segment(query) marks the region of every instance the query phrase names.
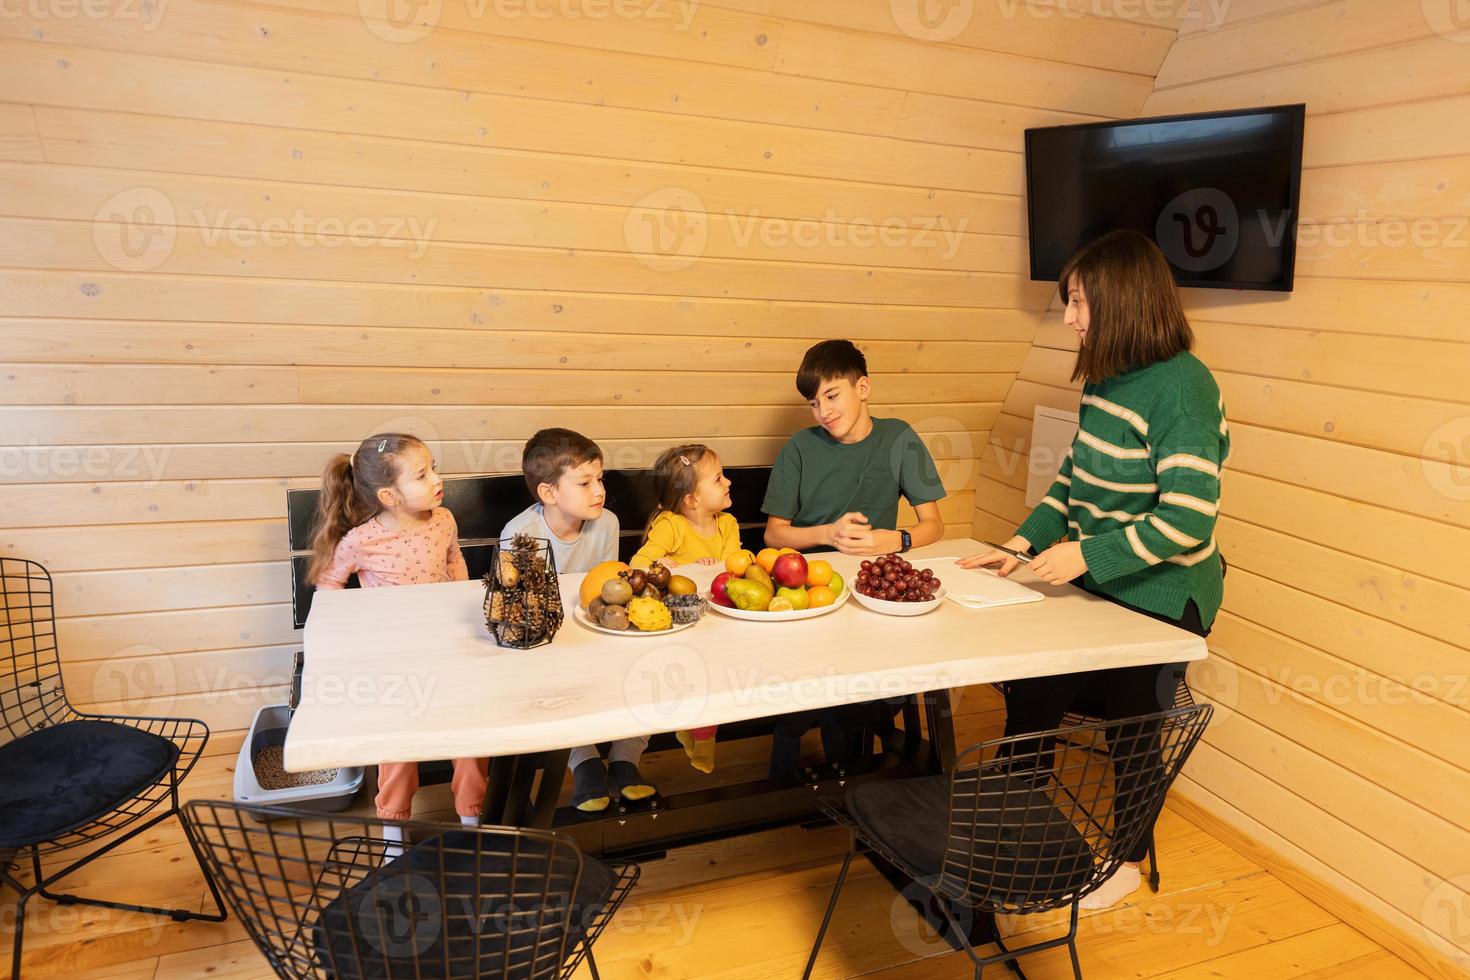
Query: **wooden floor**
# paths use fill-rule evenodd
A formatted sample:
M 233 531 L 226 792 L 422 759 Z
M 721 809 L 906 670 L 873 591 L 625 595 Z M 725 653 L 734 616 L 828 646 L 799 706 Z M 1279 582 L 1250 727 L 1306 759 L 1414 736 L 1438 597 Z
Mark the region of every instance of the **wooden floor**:
M 1337 980 L 1392 980 L 1423 975 L 1169 809 L 1157 830 L 1164 887 L 1157 896 L 1144 888 L 1122 906 L 1083 918 L 1079 949 L 1087 978 L 1333 978 Z M 679 850 L 663 861 L 646 865 L 639 886 L 600 939 L 595 951 L 602 976 L 610 980 L 689 978 L 756 980 L 799 977 L 847 841 L 837 832 L 790 829 Z M 95 980 L 254 980 L 274 976 L 238 923 L 179 923 L 104 909 L 63 908 L 34 900 L 27 918 L 24 976 Z M 857 862 L 844 892 L 815 974 L 823 978 L 869 977 L 875 980 L 918 980 L 971 976 L 967 961 L 921 929 L 913 913 L 866 863 Z M 166 824 L 82 870 L 68 886 L 78 894 L 202 908 L 206 893 L 181 831 Z M 228 797 L 240 735 L 217 736 L 188 782 L 186 798 Z M 956 728 L 962 746 L 997 734 L 1002 716 L 989 688 L 958 692 Z M 718 777 L 739 778 L 764 770 L 763 744 L 753 740 L 722 746 Z M 681 752 L 650 756 L 644 771 L 668 790 L 703 777 L 687 767 Z M 1034 980 L 1072 976 L 1064 949 L 1030 956 L 1022 965 Z M 451 815 L 446 785 L 421 790 L 414 816 Z M 4 974 L 8 976 L 12 906 L 0 908 Z M 1054 922 L 1021 922 L 1012 928 L 1037 936 L 1049 934 Z M 371 812 L 366 793 L 356 809 Z M 998 966 L 985 975 L 1011 976 Z

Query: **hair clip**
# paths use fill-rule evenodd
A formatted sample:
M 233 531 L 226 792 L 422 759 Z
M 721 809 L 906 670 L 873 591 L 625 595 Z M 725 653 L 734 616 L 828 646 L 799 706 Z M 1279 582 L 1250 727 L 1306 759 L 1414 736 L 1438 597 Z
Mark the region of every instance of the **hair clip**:
M 679 455 L 679 460 L 683 465 L 687 466 L 691 465 L 690 461 L 685 455 Z
M 377 447 L 377 452 L 382 453 L 385 449 L 388 441 L 385 437 L 384 439 L 380 441 Z

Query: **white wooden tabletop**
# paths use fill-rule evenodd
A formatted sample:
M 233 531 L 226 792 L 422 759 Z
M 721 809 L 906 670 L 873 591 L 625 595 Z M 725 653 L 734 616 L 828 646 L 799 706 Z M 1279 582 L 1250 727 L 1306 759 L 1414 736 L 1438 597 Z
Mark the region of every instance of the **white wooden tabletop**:
M 930 614 L 909 618 L 884 616 L 851 601 L 828 616 L 793 622 L 750 623 L 709 612 L 691 629 L 662 636 L 613 636 L 589 630 L 571 618 L 582 574 L 560 577 L 568 618 L 550 645 L 524 651 L 498 648 L 485 626 L 482 610 L 484 587 L 480 581 L 315 593 L 306 629 L 302 699 L 290 725 L 284 759 L 291 770 L 525 753 L 933 690 L 1059 673 L 1203 659 L 1208 653 L 1203 638 L 1068 586 L 1046 586 L 1022 566 L 1013 579 L 1045 594 L 1045 601 L 971 610 L 946 600 Z M 907 557 L 922 568 L 925 556 L 963 556 L 983 549 L 976 541 L 951 539 L 917 550 Z M 851 584 L 861 558 L 823 554 Z M 690 565 L 682 570 L 704 588 L 720 568 Z

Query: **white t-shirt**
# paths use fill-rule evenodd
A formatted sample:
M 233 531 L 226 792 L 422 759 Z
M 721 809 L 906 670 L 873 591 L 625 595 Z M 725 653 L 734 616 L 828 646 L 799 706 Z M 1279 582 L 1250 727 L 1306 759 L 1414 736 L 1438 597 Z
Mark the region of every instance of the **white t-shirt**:
M 606 510 L 596 519 L 584 522 L 578 537 L 570 541 L 559 538 L 551 532 L 545 520 L 543 504 L 536 503 L 512 518 L 501 532 L 501 538 L 509 538 L 520 532 L 551 541 L 557 573 L 576 573 L 589 571 L 599 563 L 617 559 L 620 531 L 618 517 L 611 510 Z

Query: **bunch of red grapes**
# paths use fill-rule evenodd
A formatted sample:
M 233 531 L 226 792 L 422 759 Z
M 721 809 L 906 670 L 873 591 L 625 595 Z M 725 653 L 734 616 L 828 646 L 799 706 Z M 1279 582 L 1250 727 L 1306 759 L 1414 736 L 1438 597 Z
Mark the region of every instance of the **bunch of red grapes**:
M 903 602 L 922 602 L 935 600 L 935 594 L 942 584 L 929 569 L 916 569 L 898 554 L 889 554 L 873 560 L 863 560 L 856 578 L 856 590 L 870 598 Z

